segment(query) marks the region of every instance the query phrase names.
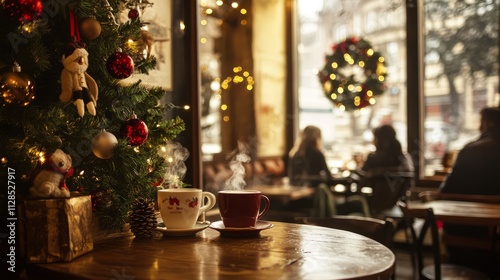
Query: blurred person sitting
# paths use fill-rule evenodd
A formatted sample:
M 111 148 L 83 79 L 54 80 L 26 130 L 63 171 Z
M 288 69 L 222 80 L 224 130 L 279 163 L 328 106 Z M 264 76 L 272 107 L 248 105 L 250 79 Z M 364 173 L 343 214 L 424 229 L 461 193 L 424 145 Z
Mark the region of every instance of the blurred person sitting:
M 366 160 L 358 173 L 361 177 L 359 181 L 362 187 L 371 187 L 372 193 L 368 198 L 368 203 L 373 217 L 384 216 L 383 212 L 396 208 L 396 202 L 405 197 L 408 190 L 414 183 L 414 166 L 411 158 L 403 152 L 401 143 L 397 139 L 395 129 L 390 125 L 386 124 L 378 127 L 373 130 L 373 142 L 376 150 L 368 155 Z
M 451 172 L 443 182 L 440 187 L 440 192 L 451 193 L 487 195 L 500 195 L 500 108 L 494 107 L 481 109 L 480 115 L 481 117 L 479 130 L 481 134 L 478 139 L 465 145 L 457 155 Z
M 303 130 L 300 136 L 289 153 L 289 162 L 288 173 L 291 185 L 300 186 L 312 186 L 313 182 L 323 179 L 328 180 L 332 178 L 332 176 L 327 165 L 325 157 L 322 151 L 323 146 L 321 130 L 315 126 L 306 126 Z
M 412 160 L 406 156 L 403 152 L 401 143 L 396 139 L 396 132 L 393 126 L 387 124 L 378 127 L 373 130 L 374 139 L 373 140 L 376 150 L 368 155 L 366 160 L 361 168 L 362 174 L 373 173 L 380 173 L 388 170 L 397 171 L 414 171 L 414 168 Z
M 323 146 L 321 130 L 315 126 L 306 126 L 303 130 L 300 136 L 289 154 L 288 173 L 290 179 L 290 183 L 295 186 L 300 186 L 317 187 L 321 184 L 325 184 L 325 188 L 328 189 L 333 177 L 329 169 L 324 155 L 322 150 Z M 364 201 L 339 199 L 334 202 L 335 206 L 335 213 L 344 215 L 364 213 L 365 206 Z M 316 213 L 314 203 L 318 198 L 318 196 L 323 196 L 322 191 L 316 190 L 316 198 L 310 198 L 302 199 L 291 202 L 288 206 L 288 210 L 298 210 L 311 209 Z M 330 215 L 331 213 L 321 213 L 320 215 L 326 214 Z
M 479 129 L 481 134 L 478 139 L 467 144 L 460 150 L 452 167 L 451 172 L 442 183 L 438 191 L 445 193 L 451 193 L 485 195 L 500 195 L 500 108 L 496 107 L 487 107 L 480 111 L 481 120 Z M 446 248 L 450 262 L 468 266 L 485 271 L 493 275 L 500 275 L 500 270 L 497 265 L 495 268 L 492 263 L 500 263 L 500 258 L 498 250 L 496 253 L 496 260 L 486 251 L 482 250 L 448 245 Z M 487 227 L 460 225 L 443 224 L 443 230 L 449 235 L 477 238 L 484 240 L 493 240 L 495 232 L 495 227 Z

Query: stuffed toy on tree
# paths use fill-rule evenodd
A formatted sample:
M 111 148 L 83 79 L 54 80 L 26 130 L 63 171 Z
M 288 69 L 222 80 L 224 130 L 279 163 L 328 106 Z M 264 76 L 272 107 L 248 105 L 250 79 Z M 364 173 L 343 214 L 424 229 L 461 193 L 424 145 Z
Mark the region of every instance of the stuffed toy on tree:
M 96 114 L 95 106 L 97 105 L 98 89 L 97 84 L 95 81 L 86 71 L 88 67 L 88 53 L 85 48 L 85 44 L 77 41 L 75 37 L 73 37 L 73 42 L 69 43 L 66 51 L 62 58 L 62 61 L 64 68 L 61 73 L 61 79 L 62 91 L 59 97 L 61 101 L 66 102 L 70 101 L 72 99 L 80 117 L 84 117 L 85 106 L 91 115 L 95 116 Z

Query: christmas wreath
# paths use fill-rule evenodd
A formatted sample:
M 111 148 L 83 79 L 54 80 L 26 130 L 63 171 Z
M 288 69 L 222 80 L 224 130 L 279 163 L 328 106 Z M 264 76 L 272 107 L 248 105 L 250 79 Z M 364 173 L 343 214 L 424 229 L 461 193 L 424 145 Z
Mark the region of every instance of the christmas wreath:
M 360 39 L 352 37 L 332 46 L 333 54 L 326 54 L 326 64 L 318 74 L 325 96 L 335 104 L 339 109 L 348 111 L 360 109 L 375 104 L 375 96 L 383 94 L 386 88 L 385 80 L 387 75 L 385 60 L 383 56 L 378 52 L 374 51 L 370 43 L 364 39 Z

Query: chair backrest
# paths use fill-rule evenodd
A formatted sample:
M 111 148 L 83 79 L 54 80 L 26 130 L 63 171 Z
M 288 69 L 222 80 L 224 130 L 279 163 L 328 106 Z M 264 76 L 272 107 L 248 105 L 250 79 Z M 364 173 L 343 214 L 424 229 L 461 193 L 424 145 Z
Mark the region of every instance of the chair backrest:
M 394 231 L 394 225 L 392 219 L 383 220 L 367 217 L 354 216 L 336 215 L 335 216 L 323 218 L 313 217 L 301 217 L 302 223 L 344 230 L 356 233 L 372 239 L 392 249 L 392 243 Z
M 436 191 L 424 191 L 419 193 L 419 198 L 422 202 L 426 202 L 436 200 L 446 200 L 463 201 L 478 202 L 489 203 L 500 204 L 500 195 L 482 195 L 470 194 L 448 193 L 444 193 Z
M 405 200 L 406 194 L 412 185 L 414 178 L 414 172 L 397 172 L 389 171 L 365 178 L 363 184 L 368 187 L 372 188 L 372 195 L 368 198 L 371 214 L 376 215 L 384 210 L 388 210 L 394 207 L 399 200 Z
M 476 280 L 485 279 L 489 279 L 485 273 L 460 265 L 452 265 L 448 264 L 442 267 L 440 247 L 441 249 L 440 238 L 436 218 L 432 209 L 433 208 L 409 208 L 407 204 L 402 201 L 398 201 L 397 204 L 403 212 L 406 227 L 410 229 L 411 235 L 411 241 L 416 257 L 416 265 L 419 275 L 419 279 L 434 279 L 438 280 L 443 279 L 472 279 Z M 422 252 L 424 246 L 424 242 L 428 230 L 430 230 L 432 241 L 432 249 L 434 265 L 424 267 Z M 423 219 L 424 223 L 418 234 L 415 226 L 415 219 Z
M 434 275 L 436 275 L 436 279 L 440 279 L 441 275 L 441 258 L 439 234 L 434 213 L 432 208 L 408 208 L 407 204 L 402 201 L 398 201 L 397 204 L 403 212 L 406 228 L 410 229 L 412 241 L 411 240 L 412 246 L 416 255 L 416 266 L 421 280 L 423 278 L 422 273 L 424 266 L 422 253 L 424 245 L 424 240 L 426 236 L 427 230 L 430 230 L 432 241 L 432 248 L 434 263 Z M 421 229 L 418 233 L 415 227 L 415 219 L 423 219 L 424 223 Z
M 488 229 L 469 226 L 461 226 L 453 225 L 453 229 L 448 228 L 445 222 L 444 227 L 445 229 L 442 233 L 442 243 L 446 245 L 478 249 L 488 251 L 492 249 L 497 252 L 500 251 L 500 243 L 499 245 L 500 235 L 499 226 L 493 226 Z M 419 199 L 423 202 L 438 200 L 464 201 L 495 204 L 500 204 L 500 195 L 480 195 L 470 194 L 448 193 L 443 193 L 436 191 L 426 191 L 418 193 Z M 489 231 L 492 236 L 485 236 L 481 235 L 475 236 L 466 233 L 471 231 L 482 232 L 486 230 Z

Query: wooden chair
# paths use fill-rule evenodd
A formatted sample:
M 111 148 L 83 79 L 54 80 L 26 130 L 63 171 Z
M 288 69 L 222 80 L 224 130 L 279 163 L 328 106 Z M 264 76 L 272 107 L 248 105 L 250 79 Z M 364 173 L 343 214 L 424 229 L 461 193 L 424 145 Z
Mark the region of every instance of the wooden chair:
M 432 208 L 422 209 L 423 208 L 417 209 L 408 208 L 405 202 L 399 201 L 397 204 L 403 212 L 406 228 L 410 230 L 411 238 L 411 243 L 413 248 L 413 252 L 415 256 L 414 261 L 416 262 L 414 265 L 418 273 L 420 279 L 434 279 L 438 280 L 443 279 L 468 279 L 475 280 L 488 279 L 487 275 L 479 271 L 463 266 L 448 264 L 443 264 L 441 259 L 440 244 L 440 238 L 434 214 Z M 424 240 L 428 230 L 430 231 L 432 243 L 431 247 L 434 261 L 433 265 L 424 266 L 423 259 Z M 416 219 L 421 219 L 425 222 L 419 232 L 416 228 L 415 223 Z
M 299 217 L 300 221 L 305 224 L 314 225 L 350 231 L 370 238 L 382 244 L 391 249 L 394 231 L 394 227 L 392 219 L 382 220 L 369 217 L 342 215 L 333 215 L 335 216 L 322 218 L 318 217 Z
M 442 234 L 442 243 L 449 246 L 455 246 L 482 250 L 486 253 L 491 253 L 493 256 L 500 251 L 500 230 L 498 226 L 493 226 L 488 229 L 489 235 L 481 238 L 461 235 L 444 232 Z M 437 200 L 465 201 L 487 203 L 500 204 L 500 195 L 481 195 L 469 194 L 447 193 L 443 193 L 436 191 L 426 191 L 419 193 L 418 197 L 423 202 L 427 202 Z
M 402 218 L 402 214 L 396 204 L 400 200 L 406 201 L 408 191 L 412 185 L 414 180 L 414 172 L 389 171 L 385 171 L 380 173 L 375 173 L 364 178 L 361 182 L 363 187 L 370 187 L 372 190 L 372 195 L 368 197 L 368 202 L 371 214 L 377 218 L 383 219 L 389 217 L 394 218 L 392 219 Z

